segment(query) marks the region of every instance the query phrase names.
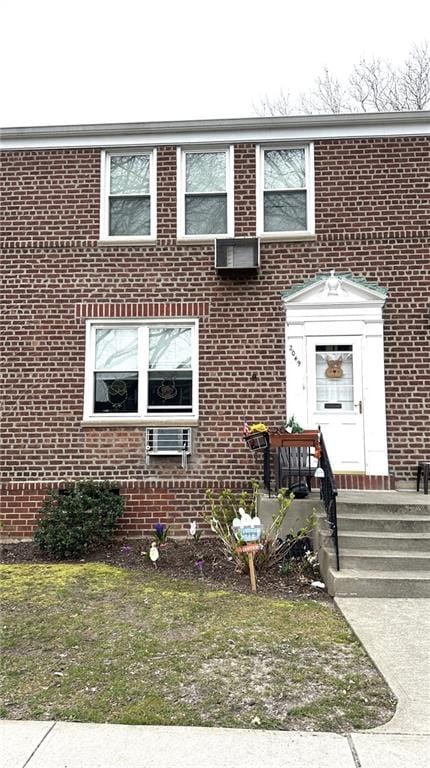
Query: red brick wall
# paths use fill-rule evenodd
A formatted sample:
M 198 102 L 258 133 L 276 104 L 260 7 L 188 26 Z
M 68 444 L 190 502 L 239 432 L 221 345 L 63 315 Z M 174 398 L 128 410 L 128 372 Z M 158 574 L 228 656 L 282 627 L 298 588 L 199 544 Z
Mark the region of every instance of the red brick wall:
M 386 382 L 390 473 L 402 480 L 412 479 L 417 460 L 427 456 L 430 442 L 429 275 L 430 160 L 428 140 L 420 138 L 319 141 L 315 145 L 316 241 L 261 243 L 261 269 L 255 277 L 221 277 L 215 274 L 212 245 L 183 245 L 176 243 L 176 147 L 158 148 L 158 240 L 156 245 L 104 246 L 97 244 L 99 227 L 100 159 L 99 150 L 17 151 L 2 156 L 2 240 L 7 292 L 2 337 L 7 364 L 2 385 L 4 399 L 2 476 L 11 492 L 2 491 L 11 536 L 30 532 L 43 489 L 74 478 L 93 477 L 134 483 L 124 523 L 132 533 L 164 514 L 184 522 L 200 508 L 204 488 L 211 484 L 243 486 L 261 470 L 240 439 L 243 417 L 277 424 L 283 419 L 285 405 L 284 314 L 280 293 L 292 284 L 329 270 L 347 271 L 388 288 L 385 316 Z M 144 429 L 139 427 L 96 428 L 82 426 L 85 341 L 85 317 L 100 305 L 112 305 L 111 314 L 126 312 L 142 317 L 152 313 L 183 314 L 181 304 L 194 302 L 200 322 L 200 420 L 195 432 L 195 448 L 185 475 L 177 459 L 152 459 L 149 468 L 144 463 Z M 255 145 L 241 144 L 235 147 L 235 235 L 255 235 Z M 187 497 L 181 484 L 190 482 L 192 487 Z M 37 491 L 25 490 L 27 483 L 36 483 Z

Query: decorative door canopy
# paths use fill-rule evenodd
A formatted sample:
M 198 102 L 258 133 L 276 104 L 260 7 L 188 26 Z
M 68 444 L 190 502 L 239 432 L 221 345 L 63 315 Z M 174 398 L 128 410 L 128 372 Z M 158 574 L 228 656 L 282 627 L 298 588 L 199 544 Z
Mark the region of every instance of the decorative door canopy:
M 333 305 L 355 306 L 360 305 L 376 306 L 382 308 L 386 300 L 387 290 L 379 285 L 368 282 L 363 278 L 355 276 L 350 273 L 337 273 L 332 269 L 329 274 L 319 274 L 303 283 L 294 285 L 282 293 L 283 302 L 286 308 L 290 307 L 308 305 L 326 307 Z

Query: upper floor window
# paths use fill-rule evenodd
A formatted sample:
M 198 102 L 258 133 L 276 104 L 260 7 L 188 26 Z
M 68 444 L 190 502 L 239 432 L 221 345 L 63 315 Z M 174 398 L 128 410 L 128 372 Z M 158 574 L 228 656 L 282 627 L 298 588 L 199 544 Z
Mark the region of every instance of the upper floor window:
M 232 149 L 216 149 L 212 150 L 200 149 L 194 150 L 179 150 L 178 155 L 178 236 L 201 237 L 210 237 L 233 234 L 233 201 L 232 178 Z
M 151 418 L 175 420 L 197 416 L 198 405 L 197 390 L 197 322 L 129 323 L 94 321 L 89 324 L 87 344 L 85 410 L 85 417 L 111 420 L 120 418 L 135 419 Z
M 102 158 L 102 181 L 101 238 L 126 240 L 145 239 L 154 239 L 156 235 L 155 164 L 155 150 L 149 150 L 135 153 L 113 152 L 104 152 Z
M 259 155 L 258 226 L 259 234 L 286 236 L 297 236 L 301 234 L 312 234 L 314 229 L 313 216 L 312 162 L 311 145 L 297 147 L 259 147 Z

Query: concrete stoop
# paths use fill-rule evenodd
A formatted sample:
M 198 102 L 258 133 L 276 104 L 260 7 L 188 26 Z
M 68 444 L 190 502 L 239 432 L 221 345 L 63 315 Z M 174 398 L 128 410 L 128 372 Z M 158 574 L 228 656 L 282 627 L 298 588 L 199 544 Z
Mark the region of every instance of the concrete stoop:
M 336 570 L 333 541 L 322 508 L 317 511 L 318 521 L 315 544 L 319 554 L 321 575 L 331 596 L 407 598 L 430 598 L 430 497 L 410 492 L 365 492 L 339 493 L 337 506 L 340 571 Z

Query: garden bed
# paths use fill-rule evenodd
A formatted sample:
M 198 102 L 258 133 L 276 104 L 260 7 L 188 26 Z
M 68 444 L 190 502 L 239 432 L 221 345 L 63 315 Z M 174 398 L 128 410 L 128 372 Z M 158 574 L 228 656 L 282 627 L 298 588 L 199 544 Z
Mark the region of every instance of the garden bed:
M 197 544 L 192 540 L 168 540 L 165 546 L 160 549 L 160 557 L 156 569 L 147 556 L 151 540 L 115 542 L 73 562 L 102 562 L 127 568 L 159 573 L 177 578 L 184 578 L 196 580 L 209 586 L 222 586 L 236 591 L 250 592 L 249 576 L 238 572 L 233 562 L 228 560 L 218 541 L 213 538 L 205 538 Z M 320 579 L 319 574 L 302 560 L 292 558 L 286 573 L 276 567 L 257 576 L 257 591 L 262 595 L 292 599 L 312 599 L 320 601 L 331 601 L 325 590 L 311 585 Z M 51 562 L 31 541 L 14 544 L 4 544 L 1 553 L 1 563 L 42 563 Z

